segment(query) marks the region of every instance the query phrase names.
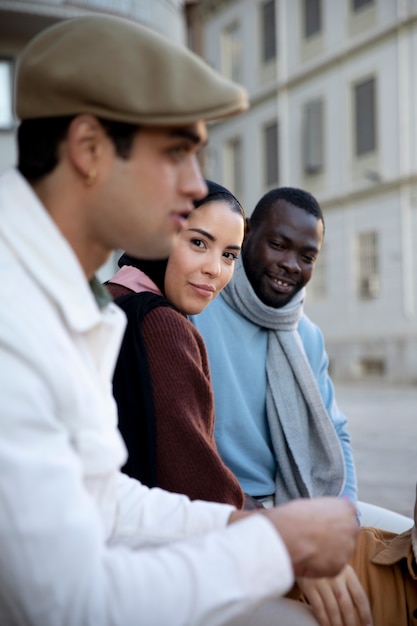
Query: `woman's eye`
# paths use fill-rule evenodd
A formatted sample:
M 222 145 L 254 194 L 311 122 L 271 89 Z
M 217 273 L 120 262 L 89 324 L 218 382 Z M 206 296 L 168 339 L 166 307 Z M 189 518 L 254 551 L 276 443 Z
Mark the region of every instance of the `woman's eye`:
M 205 245 L 203 241 L 200 239 L 193 238 L 192 240 L 191 238 L 191 243 L 197 247 L 200 248 L 204 248 Z
M 238 258 L 237 254 L 236 254 L 232 252 L 225 252 L 224 255 L 225 258 L 230 261 L 234 261 Z

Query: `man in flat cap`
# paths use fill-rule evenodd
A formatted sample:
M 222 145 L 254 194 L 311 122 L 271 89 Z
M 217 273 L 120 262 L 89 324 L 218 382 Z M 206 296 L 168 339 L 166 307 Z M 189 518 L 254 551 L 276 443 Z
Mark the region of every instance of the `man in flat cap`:
M 167 255 L 172 239 L 196 200 L 206 193 L 196 154 L 206 141 L 205 121 L 237 113 L 248 106 L 243 89 L 219 76 L 194 55 L 145 28 L 122 19 L 99 16 L 66 21 L 49 29 L 31 41 L 19 61 L 16 86 L 19 156 L 18 168 L 0 176 L 0 276 L 3 298 L 0 310 L 0 391 L 2 406 L 2 428 L 0 443 L 0 623 L 8 626 L 28 624 L 43 626 L 167 625 L 216 626 L 236 619 L 235 624 L 316 624 L 308 610 L 296 602 L 277 598 L 291 587 L 295 574 L 317 576 L 337 574 L 353 551 L 357 532 L 354 510 L 348 503 L 334 499 L 300 500 L 267 512 L 243 512 L 226 505 L 189 501 L 187 497 L 147 488 L 119 472 L 127 454 L 116 426 L 117 415 L 110 382 L 126 321 L 93 275 L 116 247 L 132 255 L 153 258 Z

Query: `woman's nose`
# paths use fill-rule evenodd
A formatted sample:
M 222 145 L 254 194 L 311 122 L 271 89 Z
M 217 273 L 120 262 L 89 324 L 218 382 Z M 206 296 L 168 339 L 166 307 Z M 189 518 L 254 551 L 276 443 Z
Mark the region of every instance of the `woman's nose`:
M 208 274 L 211 276 L 215 276 L 219 275 L 221 268 L 221 259 L 219 259 L 217 255 L 208 255 L 203 269 L 204 273 Z

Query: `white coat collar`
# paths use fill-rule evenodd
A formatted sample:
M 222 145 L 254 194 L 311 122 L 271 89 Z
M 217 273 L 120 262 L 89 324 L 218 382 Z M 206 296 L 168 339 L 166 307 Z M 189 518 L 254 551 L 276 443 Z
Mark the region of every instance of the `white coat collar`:
M 25 269 L 56 304 L 67 323 L 74 331 L 81 332 L 87 331 L 102 321 L 102 314 L 81 266 L 74 252 L 26 180 L 16 170 L 12 169 L 0 175 L 0 233 L 19 262 Z M 119 315 L 121 311 L 112 304 L 106 307 L 106 312 L 112 317 Z

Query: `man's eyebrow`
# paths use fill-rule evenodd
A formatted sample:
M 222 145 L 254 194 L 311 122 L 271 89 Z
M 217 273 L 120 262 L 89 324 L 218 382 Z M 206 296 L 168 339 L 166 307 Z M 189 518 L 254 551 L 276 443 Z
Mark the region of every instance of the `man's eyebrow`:
M 208 138 L 204 136 L 192 129 L 188 128 L 176 128 L 171 130 L 170 134 L 174 137 L 182 138 L 186 139 L 190 141 L 196 145 L 200 144 L 203 146 L 207 144 Z
M 320 250 L 319 250 L 318 246 L 311 244 L 305 244 L 307 245 L 303 246 L 303 250 L 309 252 L 319 253 Z
M 204 236 L 211 241 L 216 241 L 216 239 L 212 234 L 208 232 L 203 229 L 197 228 L 190 228 L 186 230 L 189 232 L 195 232 Z M 238 251 L 241 250 L 241 246 L 232 244 L 225 246 L 229 249 L 233 249 Z
M 270 239 L 281 239 L 285 241 L 287 243 L 293 243 L 293 239 L 280 232 L 276 232 L 271 235 Z M 313 252 L 317 254 L 320 252 L 319 247 L 314 244 L 307 243 L 301 247 L 304 252 Z

